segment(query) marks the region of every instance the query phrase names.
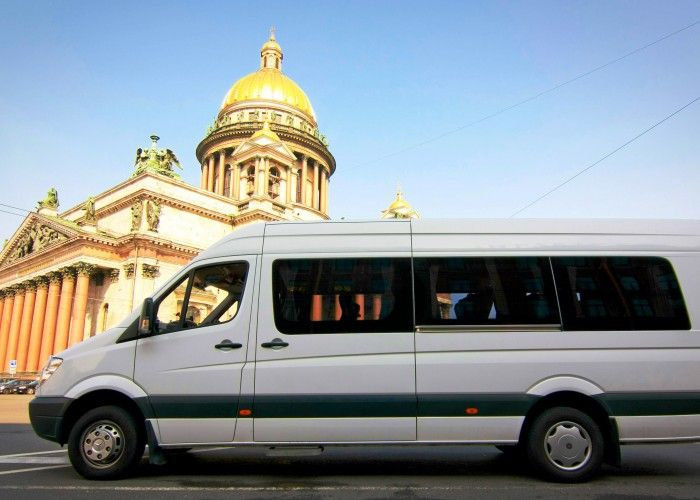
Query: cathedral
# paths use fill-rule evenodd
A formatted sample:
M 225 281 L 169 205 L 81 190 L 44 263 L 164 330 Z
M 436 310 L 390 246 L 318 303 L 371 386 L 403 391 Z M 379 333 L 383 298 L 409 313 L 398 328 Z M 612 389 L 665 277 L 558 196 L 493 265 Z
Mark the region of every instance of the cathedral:
M 0 253 L 0 373 L 35 374 L 51 355 L 115 325 L 199 252 L 237 227 L 259 221 L 328 219 L 329 183 L 337 165 L 324 136 L 320 133 L 312 104 L 303 90 L 282 72 L 283 53 L 272 32 L 260 50 L 260 69 L 238 80 L 227 92 L 214 121 L 195 151 L 202 171 L 199 186 L 187 185 L 176 172 L 180 165 L 173 151 L 158 147 L 158 136 L 152 135 L 150 146 L 137 150 L 134 172 L 128 179 L 68 210 L 59 211 L 59 195 L 53 187 L 21 224 Z M 210 304 L 204 295 L 196 305 L 205 315 Z

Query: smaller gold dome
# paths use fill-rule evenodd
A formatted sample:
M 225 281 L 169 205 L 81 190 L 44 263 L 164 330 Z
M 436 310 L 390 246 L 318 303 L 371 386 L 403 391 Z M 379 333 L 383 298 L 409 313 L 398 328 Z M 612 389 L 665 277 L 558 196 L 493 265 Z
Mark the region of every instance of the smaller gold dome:
M 390 205 L 387 209 L 382 212 L 381 218 L 387 219 L 419 218 L 419 215 L 406 200 L 403 199 L 403 194 L 400 188 L 397 191 L 395 200 Z

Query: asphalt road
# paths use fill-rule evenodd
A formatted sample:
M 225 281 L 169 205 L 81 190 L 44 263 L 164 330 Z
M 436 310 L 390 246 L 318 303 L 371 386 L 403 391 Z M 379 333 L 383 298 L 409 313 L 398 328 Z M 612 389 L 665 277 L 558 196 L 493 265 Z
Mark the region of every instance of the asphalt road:
M 700 444 L 637 446 L 623 448 L 623 468 L 606 467 L 598 478 L 586 484 L 566 485 L 547 483 L 531 476 L 523 465 L 488 446 L 329 448 L 322 455 L 305 457 L 268 457 L 264 449 L 213 449 L 192 451 L 173 458 L 165 466 L 151 466 L 144 460 L 133 477 L 119 481 L 101 482 L 87 481 L 78 476 L 69 465 L 65 449 L 36 437 L 27 424 L 2 424 L 0 428 L 0 498 L 83 498 L 120 499 L 124 497 L 209 499 L 214 498 L 276 498 L 332 499 L 471 498 L 576 498 L 621 500 L 635 498 L 700 498 Z

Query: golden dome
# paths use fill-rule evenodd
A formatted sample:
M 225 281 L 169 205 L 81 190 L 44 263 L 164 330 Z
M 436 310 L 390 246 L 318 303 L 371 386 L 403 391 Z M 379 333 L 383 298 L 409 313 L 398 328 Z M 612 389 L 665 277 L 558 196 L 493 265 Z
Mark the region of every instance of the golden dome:
M 237 103 L 252 100 L 265 100 L 279 102 L 290 106 L 300 111 L 313 120 L 315 126 L 316 118 L 310 100 L 302 89 L 291 79 L 284 75 L 281 71 L 282 50 L 275 40 L 273 33 L 270 38 L 261 48 L 261 66 L 259 70 L 240 79 L 233 85 L 226 95 L 221 105 L 221 109 Z

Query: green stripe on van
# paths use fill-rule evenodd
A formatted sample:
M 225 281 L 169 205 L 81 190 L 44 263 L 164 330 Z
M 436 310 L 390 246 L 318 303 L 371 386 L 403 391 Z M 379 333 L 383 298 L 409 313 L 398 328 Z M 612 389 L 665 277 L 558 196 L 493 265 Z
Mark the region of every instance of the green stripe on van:
M 612 416 L 646 416 L 669 415 L 683 415 L 700 414 L 700 392 L 627 392 L 623 393 L 607 393 L 596 397 L 609 411 Z
M 240 408 L 252 410 L 252 417 L 263 418 L 361 418 L 384 417 L 459 417 L 482 416 L 489 417 L 512 416 L 524 416 L 541 397 L 519 393 L 502 393 L 498 394 L 467 393 L 463 394 L 423 394 L 417 399 L 412 395 L 396 394 L 258 395 L 240 395 Z M 650 393 L 633 392 L 603 394 L 595 397 L 612 416 L 643 416 L 700 414 L 700 392 L 656 392 Z M 150 402 L 157 418 L 236 418 L 239 407 L 239 396 L 198 395 L 150 396 Z M 477 411 L 466 412 L 471 408 Z

